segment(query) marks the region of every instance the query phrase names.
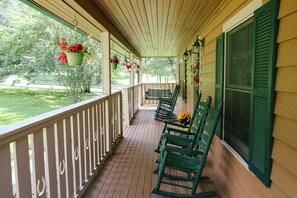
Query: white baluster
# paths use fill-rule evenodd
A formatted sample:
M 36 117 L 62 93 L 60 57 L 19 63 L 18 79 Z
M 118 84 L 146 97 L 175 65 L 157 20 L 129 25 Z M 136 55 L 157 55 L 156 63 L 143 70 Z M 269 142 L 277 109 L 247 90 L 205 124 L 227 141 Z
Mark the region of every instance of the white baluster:
M 37 185 L 36 189 L 37 193 L 38 196 L 42 196 L 44 194 L 46 185 L 45 180 L 45 179 L 42 175 L 42 190 L 40 190 L 40 180 L 37 181 Z
M 65 171 L 65 160 L 63 159 L 64 160 L 60 161 L 59 165 L 60 175 L 64 175 L 63 174 Z M 63 165 L 63 169 L 61 168 Z

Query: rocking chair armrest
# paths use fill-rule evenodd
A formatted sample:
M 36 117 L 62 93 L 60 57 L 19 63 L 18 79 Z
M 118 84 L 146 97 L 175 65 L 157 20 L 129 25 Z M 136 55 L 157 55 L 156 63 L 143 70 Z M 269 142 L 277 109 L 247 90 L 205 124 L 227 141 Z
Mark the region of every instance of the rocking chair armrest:
M 178 122 L 174 122 L 166 120 L 164 120 L 163 123 L 165 123 L 167 125 L 171 125 L 183 128 L 190 128 L 187 126 L 185 126 L 181 124 Z
M 171 146 L 167 145 L 162 149 L 163 152 L 176 153 L 183 154 L 189 156 L 197 156 L 202 154 L 204 153 L 199 150 L 192 150 L 181 148 Z
M 162 134 L 162 136 L 171 142 L 174 141 L 174 142 L 179 141 L 181 141 L 186 144 L 194 144 L 196 141 L 192 139 L 190 139 L 186 137 L 181 137 L 171 134 L 167 133 L 163 133 L 165 134 Z M 192 135 L 194 134 L 189 134 Z
M 175 128 L 167 127 L 167 130 L 170 134 L 171 130 L 173 132 L 175 132 L 186 135 L 193 135 L 195 134 L 184 130 Z M 185 127 L 183 128 L 187 128 L 189 127 Z

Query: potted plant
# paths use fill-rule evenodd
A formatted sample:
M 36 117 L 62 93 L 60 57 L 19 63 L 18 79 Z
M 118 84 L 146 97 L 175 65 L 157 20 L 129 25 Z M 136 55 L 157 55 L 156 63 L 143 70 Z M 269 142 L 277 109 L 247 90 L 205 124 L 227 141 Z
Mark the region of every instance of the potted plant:
M 116 70 L 117 68 L 117 64 L 119 63 L 119 59 L 115 54 L 114 56 L 110 58 L 110 61 L 112 70 Z
M 136 64 L 135 67 L 136 73 L 139 73 L 139 71 L 141 68 L 139 64 Z
M 187 125 L 190 123 L 191 117 L 191 113 L 187 112 L 181 112 L 179 113 L 177 118 L 180 123 L 186 126 Z
M 68 44 L 65 39 L 66 38 L 62 38 L 61 41 L 56 43 L 61 49 L 62 51 L 58 59 L 63 64 L 67 64 L 71 66 L 79 66 L 81 65 L 83 60 L 84 54 L 86 52 L 87 48 L 85 45 L 85 47 L 81 44 L 80 43 L 76 43 L 72 45 L 68 46 Z

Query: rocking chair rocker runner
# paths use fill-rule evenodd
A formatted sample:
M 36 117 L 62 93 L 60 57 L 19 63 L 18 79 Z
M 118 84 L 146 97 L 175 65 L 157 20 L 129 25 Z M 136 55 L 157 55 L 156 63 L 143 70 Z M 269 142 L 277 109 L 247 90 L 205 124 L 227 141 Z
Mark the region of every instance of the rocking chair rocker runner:
M 192 150 L 181 148 L 179 148 L 167 145 L 162 148 L 161 151 L 160 159 L 157 170 L 158 172 L 158 177 L 156 187 L 152 189 L 152 193 L 172 197 L 209 197 L 217 195 L 216 191 L 204 192 L 196 193 L 197 188 L 200 181 L 204 179 L 201 175 L 207 156 L 210 147 L 216 128 L 218 121 L 222 111 L 222 102 L 216 110 L 212 108 L 208 109 L 207 116 L 205 117 L 205 121 L 202 121 L 202 130 L 199 134 L 197 138 L 197 142 Z M 165 184 L 172 185 L 184 188 L 191 189 L 191 194 L 179 194 L 171 192 L 160 190 L 161 183 Z M 192 187 L 166 182 L 162 180 L 164 176 L 174 179 L 188 181 L 192 182 Z M 193 178 L 187 176 L 183 177 L 167 174 L 164 173 L 166 167 L 167 168 L 173 169 L 193 175 Z
M 197 137 L 202 124 L 201 120 L 206 116 L 206 114 L 211 102 L 211 98 L 210 96 L 208 97 L 206 102 L 199 101 L 201 100 L 201 94 L 199 94 L 197 102 L 191 119 L 190 123 L 188 127 L 186 127 L 184 125 L 177 123 L 179 122 L 164 121 L 165 124 L 161 135 L 160 138 L 158 146 L 155 150 L 155 152 L 159 153 L 161 145 L 165 145 L 168 143 L 183 147 L 192 149 Z M 186 136 L 185 138 L 178 136 L 177 135 L 181 135 L 182 134 Z M 171 132 L 175 133 L 176 135 L 172 134 L 170 134 Z M 183 130 L 187 128 L 188 131 Z M 171 127 L 174 126 L 174 128 Z

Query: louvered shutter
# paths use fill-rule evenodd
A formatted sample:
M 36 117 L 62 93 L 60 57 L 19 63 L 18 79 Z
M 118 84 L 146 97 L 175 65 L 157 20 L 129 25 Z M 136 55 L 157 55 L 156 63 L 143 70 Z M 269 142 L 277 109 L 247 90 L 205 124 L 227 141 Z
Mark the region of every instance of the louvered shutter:
M 277 21 L 277 13 L 278 7 L 276 2 L 272 0 L 254 12 L 253 53 L 253 72 L 251 100 L 251 128 L 250 139 L 249 168 L 266 186 L 270 186 L 271 161 L 273 116 L 274 96 L 274 83 L 276 47 Z
M 215 107 L 217 108 L 220 103 L 223 102 L 223 85 L 224 65 L 224 33 L 221 34 L 221 35 L 216 38 L 216 59 L 215 78 Z M 222 117 L 221 115 L 216 131 L 216 134 L 221 140 L 222 136 Z

